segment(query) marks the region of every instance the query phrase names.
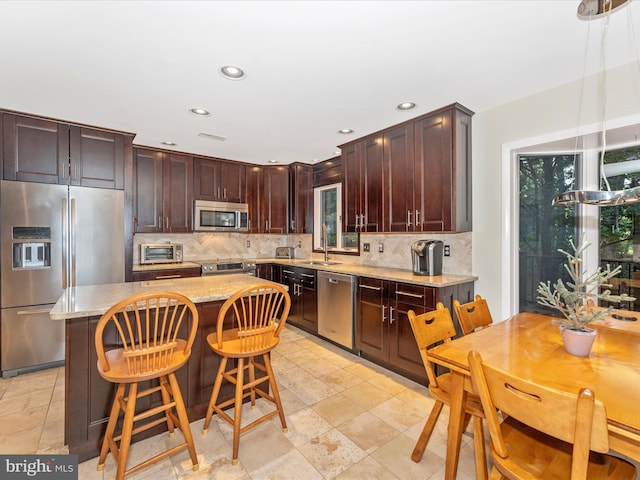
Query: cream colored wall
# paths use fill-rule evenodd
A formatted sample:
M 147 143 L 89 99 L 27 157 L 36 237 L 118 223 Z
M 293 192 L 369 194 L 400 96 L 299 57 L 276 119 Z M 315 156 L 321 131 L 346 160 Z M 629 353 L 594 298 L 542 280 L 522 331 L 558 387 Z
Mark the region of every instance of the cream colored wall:
M 583 112 L 578 123 L 581 81 L 560 86 L 487 111 L 479 112 L 473 117 L 473 229 L 472 240 L 474 253 L 472 271 L 478 278 L 475 291 L 488 299 L 494 319 L 504 319 L 517 312 L 517 307 L 508 296 L 514 279 L 509 275 L 512 258 L 517 258 L 517 251 L 510 251 L 509 236 L 518 231 L 517 218 L 510 217 L 511 201 L 511 180 L 517 173 L 511 149 L 589 133 L 602 125 L 601 108 L 596 99 L 601 98 L 597 78 L 591 77 L 585 83 Z M 638 64 L 633 63 L 609 70 L 607 74 L 607 128 L 639 122 L 640 104 L 640 86 Z

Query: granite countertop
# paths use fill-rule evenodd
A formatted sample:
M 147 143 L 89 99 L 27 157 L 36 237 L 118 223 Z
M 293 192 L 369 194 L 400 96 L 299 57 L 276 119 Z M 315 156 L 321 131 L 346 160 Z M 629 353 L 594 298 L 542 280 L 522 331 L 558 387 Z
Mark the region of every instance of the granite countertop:
M 326 266 L 318 263 L 310 264 L 311 259 L 256 258 L 250 260 L 259 263 L 274 263 L 314 269 L 319 270 L 358 276 L 363 276 L 376 278 L 439 288 L 471 282 L 477 280 L 478 276 L 466 275 L 458 275 L 445 273 L 439 276 L 423 276 L 414 274 L 411 270 L 383 267 L 344 263 L 337 262 L 336 264 Z M 313 259 L 314 263 L 319 260 Z
M 102 315 L 113 305 L 124 298 L 135 294 L 157 290 L 169 291 L 181 293 L 188 297 L 195 303 L 200 303 L 225 300 L 241 288 L 266 282 L 266 280 L 242 274 L 228 274 L 219 276 L 197 277 L 148 281 L 72 287 L 65 290 L 50 312 L 50 319 L 55 320 L 63 320 Z
M 326 266 L 319 263 L 310 264 L 311 260 L 318 263 L 319 259 L 287 259 L 271 257 L 272 258 L 246 258 L 241 261 L 252 263 L 274 263 L 284 265 L 288 265 L 345 274 L 370 277 L 439 288 L 471 282 L 477 280 L 478 276 L 468 275 L 460 275 L 445 273 L 439 276 L 423 276 L 414 274 L 411 270 L 374 266 L 337 262 L 333 265 Z M 189 261 L 181 263 L 146 265 L 133 265 L 133 271 L 155 270 L 199 267 L 200 263 Z

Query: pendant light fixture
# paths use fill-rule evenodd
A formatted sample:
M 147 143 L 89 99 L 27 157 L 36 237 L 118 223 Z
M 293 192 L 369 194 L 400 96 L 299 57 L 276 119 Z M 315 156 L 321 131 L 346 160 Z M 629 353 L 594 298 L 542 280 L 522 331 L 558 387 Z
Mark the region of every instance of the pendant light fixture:
M 608 28 L 609 16 L 615 11 L 620 9 L 631 2 L 631 0 L 581 0 L 577 10 L 577 15 L 579 19 L 587 21 L 603 18 L 604 24 L 601 43 L 602 53 L 602 106 L 603 104 L 600 163 L 601 177 L 608 190 L 593 191 L 585 190 L 574 190 L 565 192 L 558 195 L 552 201 L 552 206 L 565 206 L 579 203 L 600 206 L 612 206 L 640 202 L 640 186 L 622 190 L 611 191 L 604 169 L 604 157 L 606 149 L 606 95 L 607 91 L 606 76 L 607 75 L 605 58 L 606 34 Z M 580 106 L 584 98 L 580 98 Z

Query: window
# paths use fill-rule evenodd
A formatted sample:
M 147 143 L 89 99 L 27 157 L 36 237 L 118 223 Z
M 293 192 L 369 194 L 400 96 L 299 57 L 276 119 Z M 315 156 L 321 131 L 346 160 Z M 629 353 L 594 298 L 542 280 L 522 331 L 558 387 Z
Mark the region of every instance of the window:
M 537 303 L 537 285 L 541 281 L 554 283 L 558 279 L 569 280 L 563 266 L 565 259 L 558 249 L 570 251 L 569 239 L 576 239 L 579 233 L 587 230 L 586 221 L 592 222 L 596 229 L 593 244 L 599 243 L 598 253 L 590 259 L 584 258 L 586 270 L 590 272 L 595 270 L 599 264 L 604 269 L 608 263 L 612 268 L 620 266 L 622 270 L 606 287 L 616 294 L 626 293 L 638 300 L 628 302 L 610 304 L 616 308 L 640 310 L 640 234 L 640 203 L 609 206 L 598 208 L 581 206 L 551 207 L 551 200 L 557 193 L 575 189 L 590 189 L 587 182 L 576 173 L 580 165 L 591 170 L 592 178 L 598 178 L 602 190 L 620 190 L 640 186 L 640 146 L 607 150 L 603 158 L 604 171 L 608 184 L 599 177 L 600 152 L 594 149 L 586 151 L 590 161 L 584 162 L 581 155 L 565 154 L 519 155 L 519 293 L 519 311 L 541 311 L 554 316 L 557 312 L 547 311 Z
M 619 308 L 640 311 L 640 203 L 604 207 L 600 209 L 600 261 L 603 268 L 608 264 L 613 268 L 619 266 L 623 269 L 618 276 L 610 280 L 612 293 L 617 294 L 625 293 L 637 300 L 618 304 L 612 304 L 615 308 Z M 601 188 L 615 190 L 629 189 L 640 186 L 640 147 L 635 147 L 606 151 L 604 158 L 604 173 L 607 179 L 608 185 L 602 180 Z
M 575 188 L 575 155 L 552 154 L 548 155 L 519 155 L 519 182 L 520 188 L 519 209 L 519 261 L 520 311 L 533 311 L 557 316 L 557 312 L 537 304 L 537 286 L 541 281 L 554 283 L 559 277 L 567 281 L 567 275 L 564 269 L 565 256 L 558 252 L 559 248 L 571 251 L 569 239 L 575 237 L 576 227 L 575 206 L 552 207 L 552 200 L 558 193 Z
M 326 236 L 329 251 L 352 251 L 357 250 L 358 244 L 358 234 L 354 233 L 344 234 L 342 226 L 342 183 L 335 184 L 314 188 L 314 231 L 313 240 L 314 250 L 325 250 L 323 231 L 323 224 L 326 225 Z

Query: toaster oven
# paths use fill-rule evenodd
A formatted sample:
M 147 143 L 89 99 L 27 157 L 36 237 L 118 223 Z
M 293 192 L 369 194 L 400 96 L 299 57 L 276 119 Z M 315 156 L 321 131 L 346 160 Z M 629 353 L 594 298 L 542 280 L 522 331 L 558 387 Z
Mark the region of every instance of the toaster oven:
M 181 263 L 183 260 L 183 245 L 174 243 L 166 243 L 162 244 L 140 244 L 140 265 L 151 264 L 176 263 Z

